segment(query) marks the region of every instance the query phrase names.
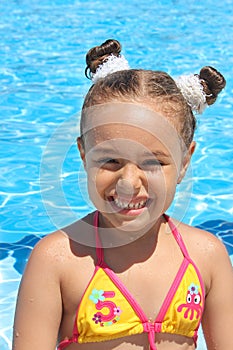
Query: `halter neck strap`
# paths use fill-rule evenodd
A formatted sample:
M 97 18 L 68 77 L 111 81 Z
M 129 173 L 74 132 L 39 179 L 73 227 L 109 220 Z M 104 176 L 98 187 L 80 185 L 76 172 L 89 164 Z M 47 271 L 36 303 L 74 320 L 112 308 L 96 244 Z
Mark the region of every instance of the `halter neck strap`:
M 182 238 L 180 233 L 179 232 L 177 228 L 173 222 L 167 214 L 163 214 L 163 215 L 169 226 L 175 239 L 181 250 L 184 256 L 185 257 L 189 259 L 190 259 L 189 254 Z
M 103 265 L 104 261 L 104 257 L 102 245 L 100 239 L 98 232 L 98 225 L 99 217 L 99 213 L 97 210 L 94 214 L 94 226 L 95 234 L 96 248 L 97 262 L 97 266 L 99 266 Z

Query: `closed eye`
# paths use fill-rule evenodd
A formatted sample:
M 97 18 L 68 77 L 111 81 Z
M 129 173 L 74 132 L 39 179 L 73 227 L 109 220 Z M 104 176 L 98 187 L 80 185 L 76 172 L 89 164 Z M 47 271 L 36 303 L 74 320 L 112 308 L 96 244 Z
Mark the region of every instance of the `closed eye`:
M 119 164 L 119 161 L 115 159 L 111 158 L 101 158 L 103 159 L 99 159 L 97 162 L 100 164 Z
M 152 159 L 148 160 L 147 160 L 143 162 L 143 164 L 152 165 L 160 165 L 161 164 L 158 160 Z
M 149 159 L 147 160 L 146 160 L 142 162 L 142 166 L 143 168 L 146 167 L 156 167 L 161 166 L 164 164 L 156 159 Z
M 97 166 L 101 168 L 102 169 L 110 170 L 111 171 L 115 171 L 119 169 L 121 165 L 119 160 L 114 158 L 109 157 L 105 157 L 97 160 L 96 161 Z

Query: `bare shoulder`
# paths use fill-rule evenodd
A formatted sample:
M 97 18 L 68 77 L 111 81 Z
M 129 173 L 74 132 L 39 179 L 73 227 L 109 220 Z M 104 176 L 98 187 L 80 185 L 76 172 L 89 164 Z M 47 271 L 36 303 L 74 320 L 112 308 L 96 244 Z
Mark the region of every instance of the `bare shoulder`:
M 61 250 L 63 251 L 68 248 L 69 242 L 69 238 L 63 231 L 59 230 L 52 233 L 50 233 L 45 236 L 38 241 L 33 250 L 31 256 L 36 255 L 38 255 L 44 258 L 47 257 L 48 259 L 52 258 L 53 259 L 59 254 L 60 254 Z
M 39 240 L 33 249 L 30 255 L 26 268 L 26 273 L 36 273 L 43 270 L 48 273 L 50 272 L 54 277 L 54 279 L 56 275 L 59 279 L 58 273 L 59 271 L 58 266 L 60 263 L 62 257 L 66 257 L 68 254 L 69 248 L 69 240 L 67 236 L 61 231 L 56 231 L 45 236 Z
M 86 217 L 66 227 L 61 230 L 58 230 L 45 236 L 37 243 L 32 252 L 32 256 L 38 255 L 42 258 L 50 260 L 54 262 L 61 260 L 64 264 L 65 259 L 81 255 L 88 255 L 92 250 L 88 248 L 94 245 L 90 244 L 88 245 L 83 237 L 89 236 L 94 238 L 93 232 L 91 232 L 91 224 L 87 223 L 90 219 L 91 214 L 86 216 Z M 87 233 L 87 227 L 90 230 Z
M 229 271 L 229 274 L 231 274 L 232 268 L 231 262 L 227 251 L 225 246 L 221 240 L 213 234 L 207 231 L 181 223 L 174 221 L 183 239 L 189 254 L 191 258 L 195 263 L 199 269 L 205 282 L 206 288 L 208 291 L 216 275 L 221 275 L 225 271 Z
M 179 223 L 174 220 L 175 224 L 176 224 L 181 235 L 190 253 L 195 251 L 201 254 L 205 253 L 204 254 L 209 257 L 213 257 L 219 254 L 227 254 L 226 248 L 221 240 L 213 234 L 207 231 L 194 227 L 188 225 L 183 223 Z
M 64 231 L 62 229 L 57 231 L 49 234 L 43 237 L 35 246 L 31 253 L 30 260 L 35 258 L 44 261 L 53 265 L 58 264 L 63 267 L 66 262 L 70 264 L 71 260 L 79 260 L 79 258 L 90 255 L 92 255 L 92 248 L 81 244 L 76 240 Z

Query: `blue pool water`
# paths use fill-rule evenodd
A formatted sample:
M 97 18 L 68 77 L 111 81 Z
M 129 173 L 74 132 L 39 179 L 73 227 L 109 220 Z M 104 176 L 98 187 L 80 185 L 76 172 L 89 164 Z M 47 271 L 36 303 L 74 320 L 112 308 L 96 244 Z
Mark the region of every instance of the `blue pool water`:
M 0 234 L 0 350 L 9 350 L 11 345 L 13 316 L 18 286 L 28 256 L 32 248 L 41 236 L 86 214 L 92 208 L 86 196 L 84 174 L 77 153 L 75 143 L 79 113 L 84 96 L 91 83 L 84 78 L 85 54 L 89 48 L 111 37 L 118 39 L 123 44 L 123 52 L 133 68 L 165 70 L 174 77 L 181 74 L 196 72 L 204 65 L 213 65 L 226 76 L 227 86 L 215 106 L 209 109 L 199 119 L 196 133 L 197 149 L 186 181 L 192 184 L 187 197 L 178 196 L 177 203 L 170 211 L 188 223 L 211 231 L 224 241 L 231 257 L 233 256 L 233 218 L 232 131 L 233 53 L 232 46 L 233 28 L 232 24 L 233 8 L 231 0 L 218 2 L 211 0 L 203 2 L 176 0 L 172 1 L 134 0 L 126 2 L 96 0 L 92 1 L 76 0 L 19 0 L 15 1 L 1 0 L 0 5 L 0 26 L 1 38 L 0 73 L 1 141 L 0 199 L 1 203 Z M 202 338 L 198 350 L 205 349 Z

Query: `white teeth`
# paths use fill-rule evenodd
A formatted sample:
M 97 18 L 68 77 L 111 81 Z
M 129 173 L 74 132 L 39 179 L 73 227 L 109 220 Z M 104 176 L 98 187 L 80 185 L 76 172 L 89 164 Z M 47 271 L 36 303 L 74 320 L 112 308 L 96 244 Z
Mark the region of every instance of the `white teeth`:
M 126 208 L 128 205 L 128 203 L 125 203 L 116 198 L 117 199 L 114 199 L 116 205 L 121 208 Z
M 142 201 L 134 204 L 135 203 L 130 203 L 122 201 L 117 198 L 114 198 L 114 202 L 119 208 L 124 209 L 138 209 L 144 207 L 146 203 L 146 201 Z

